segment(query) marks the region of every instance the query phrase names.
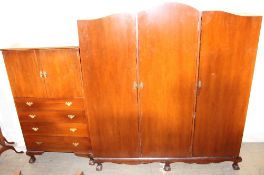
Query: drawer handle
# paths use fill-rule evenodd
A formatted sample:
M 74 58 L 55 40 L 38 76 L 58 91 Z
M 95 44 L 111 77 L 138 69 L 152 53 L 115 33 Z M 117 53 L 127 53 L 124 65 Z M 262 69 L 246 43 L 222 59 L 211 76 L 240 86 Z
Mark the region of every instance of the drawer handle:
M 32 127 L 32 130 L 36 132 L 40 129 L 37 127 Z
M 37 116 L 34 114 L 29 114 L 29 116 L 32 120 L 33 119 Z
M 33 102 L 26 102 L 27 107 L 28 106 L 32 106 L 33 104 Z
M 38 145 L 40 145 L 44 142 L 34 142 Z
M 77 128 L 70 128 L 69 130 L 74 133 L 75 132 L 77 131 Z
M 73 144 L 72 142 L 73 146 L 77 147 L 79 144 L 78 142 L 73 142 Z
M 66 107 L 67 106 L 71 106 L 72 104 L 72 102 L 65 102 Z
M 67 115 L 68 118 L 71 119 L 75 118 L 75 115 Z

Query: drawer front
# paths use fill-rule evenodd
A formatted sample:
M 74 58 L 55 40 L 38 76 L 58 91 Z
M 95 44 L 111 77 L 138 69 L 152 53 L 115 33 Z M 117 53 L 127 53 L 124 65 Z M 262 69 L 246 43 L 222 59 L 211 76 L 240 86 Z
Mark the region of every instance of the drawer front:
M 18 114 L 20 122 L 42 122 L 61 123 L 87 123 L 87 120 L 86 120 L 84 111 L 36 111 L 30 110 L 32 111 L 24 110 L 18 110 Z
M 88 133 L 87 126 L 86 124 L 78 123 L 49 123 L 31 122 L 21 122 L 21 126 L 24 136 L 29 135 L 37 135 L 56 136 L 67 136 L 84 137 L 88 137 Z
M 30 151 L 43 151 L 62 152 L 72 152 L 83 153 L 87 153 L 91 152 L 91 150 L 90 141 L 88 137 L 57 137 L 39 136 L 25 136 L 25 140 L 27 148 Z
M 30 98 L 15 98 L 15 102 L 17 110 L 31 111 L 32 110 L 83 110 L 84 108 L 83 98 L 64 99 L 48 99 Z

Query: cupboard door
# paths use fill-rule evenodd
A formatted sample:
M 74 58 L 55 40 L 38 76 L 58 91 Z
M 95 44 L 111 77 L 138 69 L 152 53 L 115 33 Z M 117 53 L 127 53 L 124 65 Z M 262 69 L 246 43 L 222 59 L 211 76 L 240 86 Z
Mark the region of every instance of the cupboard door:
M 47 91 L 47 96 L 50 98 L 63 98 L 78 97 L 82 97 L 83 95 L 82 85 L 81 70 L 79 53 L 78 49 L 72 48 L 68 48 L 64 49 L 42 49 L 36 51 L 38 57 L 42 65 L 43 71 L 47 73 L 47 77 L 45 79 L 45 83 Z
M 159 8 L 153 10 L 140 13 L 138 21 L 139 31 L 139 41 L 140 79 L 144 84 L 144 88 L 140 90 L 140 113 L 141 121 L 140 125 L 142 149 L 142 153 L 143 157 L 182 157 L 191 155 L 191 143 L 192 129 L 195 99 L 196 65 L 198 54 L 198 29 L 199 15 L 198 11 L 190 7 L 178 4 L 167 4 Z
M 36 97 L 40 98 L 46 96 L 46 92 L 44 84 L 44 80 L 40 77 L 40 72 L 41 68 L 40 66 L 34 50 L 4 50 L 3 53 L 5 64 L 7 71 L 12 91 L 14 97 Z
M 200 93 L 197 98 L 197 113 L 195 126 L 194 143 L 194 156 L 238 156 L 242 138 L 245 121 L 250 90 L 254 67 L 261 21 L 261 17 L 248 17 L 238 16 L 222 12 L 204 12 L 202 16 L 202 31 L 201 40 L 200 63 L 200 69 L 199 78 L 202 83 Z
M 84 84 L 85 100 L 90 126 L 91 140 L 94 157 L 139 157 L 139 151 L 138 122 L 137 99 L 137 91 L 133 89 L 133 82 L 136 81 L 136 46 L 135 21 L 133 17 L 125 14 L 123 15 L 114 15 L 94 20 L 84 20 L 78 21 L 78 25 L 80 45 L 81 61 L 83 73 Z

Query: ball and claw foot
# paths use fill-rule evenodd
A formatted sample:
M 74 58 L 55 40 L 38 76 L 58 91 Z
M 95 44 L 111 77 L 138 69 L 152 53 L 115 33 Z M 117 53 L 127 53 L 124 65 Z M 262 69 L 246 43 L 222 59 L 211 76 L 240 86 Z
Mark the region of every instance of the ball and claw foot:
M 100 163 L 98 163 L 96 167 L 96 171 L 102 171 L 102 164 Z
M 29 163 L 33 164 L 36 160 L 35 156 L 30 156 Z
M 171 168 L 169 163 L 165 163 L 164 168 L 163 167 L 164 171 L 171 171 Z
M 235 162 L 232 164 L 233 170 L 240 170 L 240 168 L 238 164 L 238 163 Z
M 89 163 L 89 165 L 95 165 L 95 162 L 93 158 L 90 158 Z

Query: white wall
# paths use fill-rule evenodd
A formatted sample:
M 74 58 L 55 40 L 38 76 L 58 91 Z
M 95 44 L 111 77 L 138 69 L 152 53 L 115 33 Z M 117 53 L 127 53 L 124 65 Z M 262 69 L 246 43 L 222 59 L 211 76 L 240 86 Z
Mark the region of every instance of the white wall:
M 78 46 L 77 19 L 95 18 L 113 13 L 124 12 L 134 13 L 139 10 L 149 8 L 166 1 L 158 0 L 146 1 L 136 0 L 132 1 L 128 0 L 112 0 L 80 1 L 76 0 L 64 1 L 45 0 L 41 1 L 25 0 L 16 0 L 0 1 L 0 48 L 35 47 L 70 46 Z M 264 127 L 261 126 L 264 122 L 264 106 L 263 102 L 264 96 L 264 82 L 262 76 L 264 72 L 264 26 L 261 30 L 261 34 L 257 59 L 249 107 L 244 136 L 244 141 L 264 141 Z M 22 137 L 14 107 L 9 85 L 8 84 L 3 61 L 0 56 L 0 86 L 1 90 L 0 95 L 0 124 L 4 129 L 4 134 L 9 138 L 19 142 L 22 147 L 21 137 Z M 202 0 L 198 1 L 192 0 L 180 0 L 176 2 L 182 2 L 193 6 L 200 10 L 221 10 L 242 15 L 264 15 L 264 3 L 256 0 L 216 0 L 218 1 Z M 13 133 L 18 133 L 17 135 Z

